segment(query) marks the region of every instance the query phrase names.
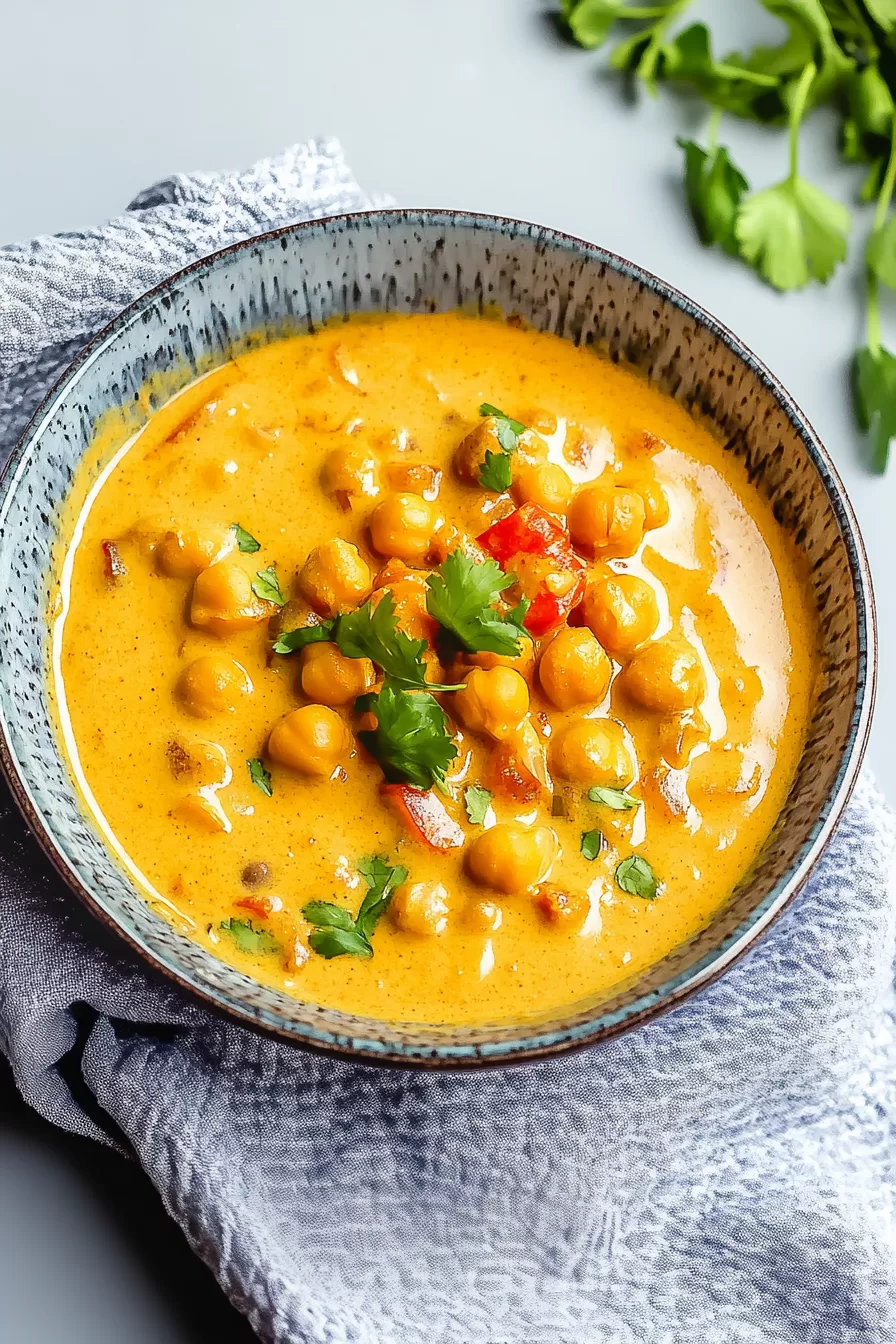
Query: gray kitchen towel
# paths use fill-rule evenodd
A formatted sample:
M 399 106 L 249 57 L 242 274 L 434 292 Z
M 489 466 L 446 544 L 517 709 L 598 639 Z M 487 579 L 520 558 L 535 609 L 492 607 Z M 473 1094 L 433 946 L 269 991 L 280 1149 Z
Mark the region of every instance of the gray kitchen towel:
M 454 1076 L 378 1070 L 312 1056 L 219 1018 L 153 974 L 86 914 L 50 870 L 3 790 L 0 796 L 0 1041 L 27 1101 L 59 1126 L 129 1146 L 158 1188 L 170 1212 L 264 1341 L 319 1344 L 889 1344 L 896 1342 L 896 1044 L 892 980 L 894 945 L 893 816 L 866 778 L 808 886 L 757 947 L 715 984 L 668 1015 L 588 1053 L 513 1070 Z M 179 266 L 227 242 L 274 225 L 366 204 L 333 142 L 316 142 L 233 176 L 177 177 L 145 192 L 123 217 L 94 231 L 0 249 L 0 451 L 7 453 L 29 410 L 80 343 L 129 300 Z

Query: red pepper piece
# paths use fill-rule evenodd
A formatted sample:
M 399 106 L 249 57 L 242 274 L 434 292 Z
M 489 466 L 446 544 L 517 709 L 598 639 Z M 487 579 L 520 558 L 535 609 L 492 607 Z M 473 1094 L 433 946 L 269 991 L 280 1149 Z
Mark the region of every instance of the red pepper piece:
M 104 554 L 106 578 L 113 581 L 127 576 L 128 571 L 115 542 L 109 540 L 105 540 L 100 544 Z
M 505 568 L 511 567 L 515 558 L 521 555 L 537 555 L 551 561 L 551 568 L 558 572 L 577 572 L 579 577 L 566 593 L 557 595 L 544 586 L 535 594 L 524 621 L 525 628 L 534 636 L 541 636 L 562 623 L 583 598 L 585 589 L 585 565 L 573 550 L 568 533 L 543 509 L 533 504 L 527 504 L 488 529 L 477 538 L 480 545 Z
M 524 505 L 480 534 L 476 540 L 502 567 L 513 557 L 522 553 L 538 554 L 548 556 L 571 550 L 569 535 L 541 506 L 529 503 Z
M 436 850 L 443 851 L 463 846 L 465 837 L 462 828 L 449 814 L 443 802 L 431 791 L 423 790 L 402 784 L 384 784 L 380 786 L 381 794 L 414 836 Z
M 563 622 L 584 597 L 586 582 L 584 567 L 580 563 L 574 568 L 581 568 L 582 571 L 575 585 L 561 597 L 549 592 L 540 592 L 535 596 L 524 620 L 525 627 L 533 636 L 540 637 Z

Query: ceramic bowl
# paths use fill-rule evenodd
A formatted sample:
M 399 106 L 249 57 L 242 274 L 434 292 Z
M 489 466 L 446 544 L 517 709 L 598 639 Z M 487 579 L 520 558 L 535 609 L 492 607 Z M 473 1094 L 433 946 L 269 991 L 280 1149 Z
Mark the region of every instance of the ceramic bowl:
M 874 621 L 867 562 L 852 510 L 828 455 L 791 397 L 738 339 L 686 297 L 631 263 L 588 243 L 524 222 L 453 212 L 381 210 L 302 224 L 250 239 L 186 268 L 130 306 L 84 350 L 35 416 L 5 472 L 0 508 L 0 710 L 3 766 L 26 818 L 73 892 L 156 967 L 221 1009 L 304 1044 L 385 1063 L 456 1067 L 529 1059 L 598 1041 L 664 1011 L 719 974 L 760 935 L 806 880 L 849 797 L 867 738 L 874 684 Z M 757 864 L 710 926 L 612 996 L 577 1002 L 550 1016 L 464 1028 L 385 1023 L 307 1004 L 260 985 L 184 938 L 150 909 L 101 840 L 83 809 L 58 746 L 47 697 L 48 603 L 54 580 L 58 511 L 102 413 L 131 401 L 150 377 L 167 371 L 170 391 L 249 344 L 291 331 L 308 331 L 332 316 L 368 310 L 415 312 L 495 305 L 580 345 L 596 344 L 639 367 L 677 400 L 713 424 L 726 452 L 743 460 L 751 487 L 772 501 L 776 519 L 808 560 L 823 645 L 823 682 L 801 762 L 786 804 Z

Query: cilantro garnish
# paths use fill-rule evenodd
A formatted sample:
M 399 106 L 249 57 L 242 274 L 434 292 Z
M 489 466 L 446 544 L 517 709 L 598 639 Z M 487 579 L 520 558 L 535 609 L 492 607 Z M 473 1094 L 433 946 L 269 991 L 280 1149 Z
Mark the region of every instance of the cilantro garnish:
M 256 928 L 251 920 L 235 919 L 231 918 L 220 923 L 219 927 L 232 938 L 238 950 L 251 955 L 275 953 L 281 951 L 281 945 L 268 930 Z
M 374 856 L 359 861 L 358 870 L 367 882 L 368 889 L 357 915 L 353 916 L 346 908 L 328 902 L 316 901 L 306 904 L 303 909 L 304 918 L 316 928 L 309 937 L 310 948 L 327 959 L 342 955 L 353 955 L 369 959 L 373 954 L 371 940 L 377 924 L 387 908 L 395 889 L 405 881 L 408 875 L 406 868 L 390 865 L 383 857 Z
M 464 803 L 469 822 L 473 825 L 483 825 L 492 803 L 492 792 L 478 785 L 470 785 L 464 791 Z
M 615 873 L 615 879 L 620 888 L 627 893 L 649 900 L 656 899 L 658 883 L 650 863 L 639 855 L 631 855 L 619 864 Z
M 355 611 L 315 625 L 302 627 L 279 636 L 272 649 L 277 654 L 289 654 L 300 650 L 310 643 L 325 640 L 334 640 L 345 657 L 367 658 L 374 662 L 393 683 L 404 688 L 451 691 L 460 689 L 462 684 L 429 683 L 426 678 L 426 666 L 423 655 L 428 646 L 426 639 L 414 640 L 399 628 L 392 593 L 386 588 L 378 603 L 368 601 Z
M 495 432 L 501 451 L 497 453 L 487 449 L 479 470 L 479 481 L 483 488 L 498 493 L 502 493 L 510 488 L 512 478 L 510 458 L 517 448 L 519 438 L 525 431 L 525 426 L 520 422 L 508 416 L 498 408 L 488 403 L 482 403 L 479 409 L 480 416 L 493 418 Z
M 582 833 L 581 840 L 581 852 L 587 861 L 594 861 L 600 853 L 603 845 L 603 837 L 600 831 L 596 829 L 593 829 Z
M 590 801 L 604 805 L 614 810 L 632 810 L 640 806 L 641 800 L 620 789 L 607 786 L 592 786 L 587 793 Z
M 300 627 L 280 634 L 273 645 L 273 652 L 283 655 L 287 655 L 299 651 L 311 643 L 332 640 L 335 621 L 331 620 L 326 620 L 321 622 Z
M 377 721 L 376 729 L 359 731 L 358 738 L 380 765 L 387 779 L 407 782 L 421 789 L 444 788 L 446 770 L 458 752 L 449 732 L 445 714 L 438 702 L 429 692 L 404 690 L 387 679 L 378 693 L 367 693 L 355 702 L 356 711 L 373 713 Z
M 273 792 L 270 773 L 259 758 L 248 759 L 247 764 L 251 782 L 266 796 L 271 797 Z
M 798 146 L 802 123 L 814 108 L 824 106 L 837 119 L 842 160 L 864 166 L 866 176 L 858 201 L 876 203 L 865 254 L 867 335 L 853 362 L 855 419 L 870 439 L 871 466 L 885 469 L 891 436 L 896 432 L 896 355 L 882 347 L 879 285 L 896 286 L 896 219 L 892 207 L 896 167 L 896 9 L 890 0 L 760 0 L 761 5 L 787 30 L 777 45 L 762 45 L 745 54 L 715 55 L 706 23 L 679 24 L 691 0 L 559 0 L 572 39 L 592 50 L 614 40 L 609 65 L 652 93 L 660 82 L 698 96 L 711 111 L 707 144 L 683 138 L 685 195 L 700 240 L 738 257 L 778 290 L 800 289 L 812 281 L 825 284 L 846 257 L 851 213 L 840 201 L 830 198 L 800 172 Z M 788 129 L 789 159 L 787 175 L 775 185 L 753 192 L 717 135 L 724 114 Z
M 451 552 L 439 568 L 427 581 L 427 611 L 469 652 L 485 651 L 512 656 L 520 655 L 520 638 L 526 634 L 522 624 L 530 603 L 525 597 L 514 610 L 501 612 L 493 605 L 504 591 L 515 582 L 513 576 L 505 574 L 495 560 L 478 561 L 459 550 Z
M 235 534 L 237 545 L 240 552 L 248 554 L 255 553 L 261 549 L 261 544 L 246 530 L 238 523 L 233 523 L 232 528 Z
M 512 482 L 511 459 L 509 455 L 503 451 L 496 453 L 487 449 L 482 463 L 479 469 L 479 483 L 485 489 L 499 494 L 509 490 Z
M 252 584 L 252 590 L 259 599 L 274 603 L 279 606 L 285 605 L 285 598 L 281 590 L 275 568 L 273 564 L 264 570 L 257 572 L 256 577 Z

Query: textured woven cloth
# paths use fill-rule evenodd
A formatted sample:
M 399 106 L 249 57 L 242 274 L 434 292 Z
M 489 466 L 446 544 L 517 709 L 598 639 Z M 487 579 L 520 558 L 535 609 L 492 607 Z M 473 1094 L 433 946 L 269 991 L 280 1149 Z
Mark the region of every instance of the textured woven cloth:
M 518 1070 L 454 1076 L 384 1071 L 316 1058 L 213 1016 L 149 971 L 87 916 L 55 877 L 2 792 L 0 796 L 0 1041 L 27 1101 L 57 1124 L 131 1148 L 193 1245 L 264 1340 L 283 1344 L 686 1344 L 892 1344 L 896 1339 L 896 1038 L 893 1010 L 894 903 L 890 883 L 894 820 L 870 782 L 864 781 L 812 881 L 763 941 L 716 985 L 646 1027 L 587 1053 Z M 366 203 L 332 142 L 303 146 L 238 176 L 176 177 L 144 193 L 123 217 L 94 231 L 0 250 L 0 452 L 7 453 L 25 417 L 77 346 L 126 302 L 182 264 L 253 231 Z

